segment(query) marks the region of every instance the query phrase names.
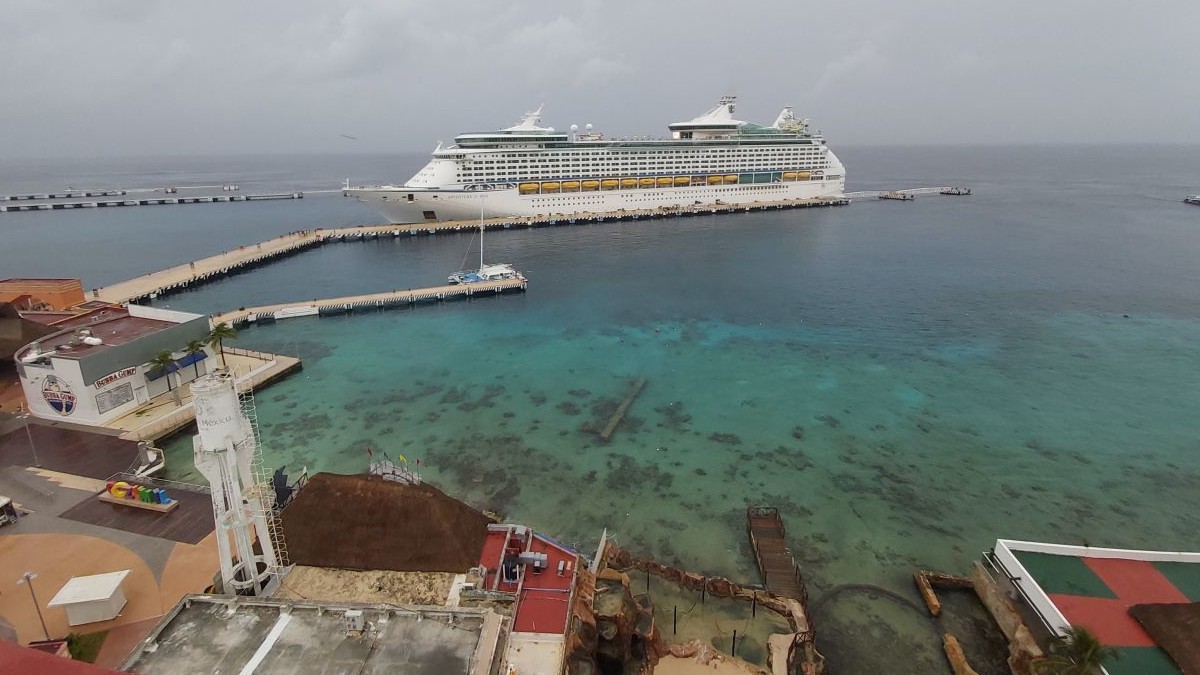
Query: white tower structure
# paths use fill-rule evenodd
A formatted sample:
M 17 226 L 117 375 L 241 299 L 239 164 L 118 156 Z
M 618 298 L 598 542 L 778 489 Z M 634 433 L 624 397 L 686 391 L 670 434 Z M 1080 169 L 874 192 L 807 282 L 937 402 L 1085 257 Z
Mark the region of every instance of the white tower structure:
M 280 554 L 276 547 L 278 535 L 273 508 L 274 496 L 270 483 L 261 473 L 261 458 L 255 426 L 252 422 L 254 404 L 249 400 L 251 415 L 247 415 L 232 378 L 226 371 L 217 371 L 191 383 L 198 433 L 193 438 L 195 466 L 210 482 L 224 592 L 245 595 L 264 595 L 273 590 L 278 581 L 281 565 Z M 253 546 L 257 539 L 261 553 L 255 553 Z

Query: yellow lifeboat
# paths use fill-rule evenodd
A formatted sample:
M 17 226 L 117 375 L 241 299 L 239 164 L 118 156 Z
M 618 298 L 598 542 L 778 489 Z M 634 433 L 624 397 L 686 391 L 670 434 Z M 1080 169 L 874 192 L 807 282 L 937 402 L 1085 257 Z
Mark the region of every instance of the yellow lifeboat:
M 596 180 L 586 180 L 581 182 L 581 187 L 583 191 L 594 191 L 598 189 L 600 185 L 600 182 Z
M 541 182 L 541 190 L 543 193 L 550 192 L 558 192 L 560 189 L 560 182 Z
M 580 185 L 579 181 L 562 181 L 561 186 L 563 191 L 578 191 Z
M 620 186 L 623 188 L 633 188 L 638 186 L 638 180 L 634 178 L 625 178 L 620 180 Z
M 658 187 L 668 187 L 672 185 L 673 181 L 672 177 L 660 177 L 656 180 Z
M 782 172 L 782 179 L 785 181 L 793 181 L 797 180 L 798 176 L 798 172 Z
M 654 187 L 655 183 L 655 178 L 643 178 L 639 180 L 639 187 L 645 188 Z
M 727 184 L 737 184 L 739 179 L 738 175 L 726 175 L 724 182 Z
M 519 186 L 519 192 L 522 194 L 530 194 L 538 192 L 539 188 L 538 183 L 521 183 Z
M 604 190 L 612 190 L 617 188 L 619 184 L 616 179 L 606 179 L 601 181 L 601 188 Z
M 721 185 L 724 181 L 724 177 L 717 175 L 715 176 L 708 176 L 707 181 L 708 185 Z
M 797 175 L 798 180 L 807 180 L 811 178 L 811 173 L 807 171 L 799 171 Z
M 692 183 L 690 177 L 684 176 L 674 177 L 674 186 L 688 186 Z

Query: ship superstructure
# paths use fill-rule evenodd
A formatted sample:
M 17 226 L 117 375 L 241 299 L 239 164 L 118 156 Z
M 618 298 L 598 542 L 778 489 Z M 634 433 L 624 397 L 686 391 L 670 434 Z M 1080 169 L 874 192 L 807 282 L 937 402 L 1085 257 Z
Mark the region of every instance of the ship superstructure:
M 541 126 L 542 107 L 525 115 L 519 124 L 494 132 L 466 133 L 457 136 L 453 145 L 436 148 L 429 163 L 403 185 L 349 187 L 344 192 L 376 207 L 395 224 L 478 218 L 484 211 L 488 217 L 520 217 L 559 213 L 602 212 L 715 203 L 731 204 L 840 195 L 844 191 L 845 169 L 820 135 L 809 130 L 808 120 L 794 117 L 791 107 L 786 107 L 770 127 L 734 119 L 736 98 L 726 95 L 713 109 L 689 121 L 669 124 L 670 138 L 607 138 L 587 125 L 582 131 L 573 125 L 568 133 Z

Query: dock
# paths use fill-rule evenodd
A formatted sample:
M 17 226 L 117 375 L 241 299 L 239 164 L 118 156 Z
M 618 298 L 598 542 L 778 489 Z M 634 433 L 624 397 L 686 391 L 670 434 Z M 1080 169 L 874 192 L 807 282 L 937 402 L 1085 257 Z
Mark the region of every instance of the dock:
M 207 196 L 171 196 L 140 198 L 110 199 L 95 199 L 88 201 L 38 201 L 30 204 L 28 199 L 38 196 L 18 195 L 0 199 L 0 212 L 42 211 L 91 208 L 105 208 L 139 206 L 238 202 L 292 199 L 303 199 L 303 192 L 248 195 L 234 194 Z M 75 195 L 66 192 L 66 195 L 45 195 L 50 199 L 57 199 Z M 125 191 L 116 191 L 121 195 Z
M 282 319 L 309 316 L 337 316 L 355 313 L 372 312 L 403 308 L 425 303 L 434 303 L 458 299 L 467 299 L 513 292 L 524 292 L 527 288 L 527 281 L 523 279 L 504 279 L 477 283 L 441 286 L 428 288 L 399 290 L 372 294 L 351 296 L 295 303 L 287 303 L 239 309 L 214 316 L 212 320 L 216 323 L 226 322 L 237 329 L 251 323 L 267 324 Z
M 778 596 L 799 600 L 804 605 L 807 600 L 807 592 L 801 576 L 786 542 L 786 534 L 783 521 L 778 509 L 774 507 L 748 507 L 747 512 L 747 529 L 750 541 L 766 590 Z
M 17 201 L 43 201 L 63 199 L 121 196 L 128 194 L 128 190 L 118 189 L 108 189 L 104 190 L 70 190 L 59 193 L 44 193 L 13 195 L 0 195 L 0 202 Z
M 480 220 L 449 221 L 407 224 L 387 224 L 312 230 L 292 233 L 253 245 L 241 247 L 189 263 L 90 291 L 90 298 L 114 303 L 143 302 L 229 276 L 317 246 L 333 243 L 367 240 L 388 237 L 420 236 L 485 229 L 491 230 L 548 227 L 633 221 L 785 209 L 830 207 L 849 204 L 850 200 L 841 198 L 816 198 L 742 204 L 704 204 L 673 208 L 630 210 L 600 213 L 583 212 L 515 218 L 505 217 Z
M 939 186 L 937 187 L 923 187 L 892 190 L 879 190 L 857 191 L 844 193 L 843 197 L 850 199 L 891 199 L 905 201 L 909 201 L 917 196 L 970 194 L 969 188 L 949 186 Z M 964 192 L 953 192 L 957 190 Z

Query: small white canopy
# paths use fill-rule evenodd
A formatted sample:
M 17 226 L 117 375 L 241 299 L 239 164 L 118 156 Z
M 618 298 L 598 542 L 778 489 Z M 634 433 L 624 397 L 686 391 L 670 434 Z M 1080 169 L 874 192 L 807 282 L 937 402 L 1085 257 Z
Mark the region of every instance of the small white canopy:
M 73 626 L 116 618 L 126 601 L 121 585 L 131 570 L 123 570 L 115 572 L 71 578 L 59 591 L 49 603 L 48 607 L 64 607 L 67 612 L 69 625 Z

